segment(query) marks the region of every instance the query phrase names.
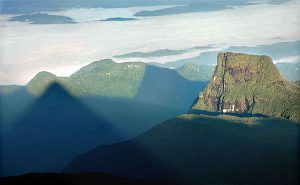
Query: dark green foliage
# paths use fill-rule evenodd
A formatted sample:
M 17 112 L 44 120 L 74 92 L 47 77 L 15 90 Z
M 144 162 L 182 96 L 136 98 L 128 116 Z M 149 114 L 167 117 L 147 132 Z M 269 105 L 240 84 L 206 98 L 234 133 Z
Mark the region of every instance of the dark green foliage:
M 126 142 L 110 145 L 100 146 L 84 154 L 77 157 L 65 168 L 65 172 L 73 172 L 77 173 L 86 172 L 104 172 L 122 176 L 144 178 L 153 178 L 174 180 L 180 184 L 281 184 L 288 184 L 290 185 L 299 183 L 298 175 L 299 169 L 299 125 L 280 119 L 258 118 L 213 117 L 207 116 L 184 115 L 177 118 L 167 121 L 131 140 Z
M 215 112 L 223 112 L 262 114 L 277 117 L 282 117 L 296 121 L 300 121 L 300 91 L 299 87 L 285 80 L 281 75 L 273 63 L 271 58 L 266 56 L 261 56 L 230 53 L 220 53 L 218 56 L 218 63 L 212 80 L 203 93 L 200 93 L 199 97 L 193 106 L 191 112 L 196 112 L 200 110 Z

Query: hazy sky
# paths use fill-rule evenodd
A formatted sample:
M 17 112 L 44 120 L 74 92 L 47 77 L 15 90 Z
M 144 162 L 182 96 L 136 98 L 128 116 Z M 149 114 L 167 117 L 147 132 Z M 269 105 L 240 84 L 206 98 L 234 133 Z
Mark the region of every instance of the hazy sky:
M 44 70 L 60 76 L 68 76 L 81 67 L 94 61 L 132 52 L 149 52 L 161 49 L 186 50 L 183 54 L 161 57 L 114 59 L 118 62 L 133 60 L 140 60 L 146 62 L 158 62 L 162 63 L 196 56 L 209 49 L 188 49 L 198 46 L 212 45 L 220 49 L 230 46 L 252 46 L 282 42 L 292 42 L 300 39 L 300 0 L 277 4 L 267 4 L 263 3 L 221 10 L 148 17 L 136 17 L 140 20 L 131 21 L 102 22 L 98 20 L 116 17 L 133 17 L 136 12 L 154 10 L 165 8 L 157 6 L 147 7 L 135 7 L 112 9 L 97 8 L 87 9 L 83 8 L 75 9 L 75 8 L 53 12 L 42 12 L 52 15 L 63 15 L 74 19 L 79 24 L 33 24 L 17 22 L 9 22 L 8 19 L 14 16 L 10 14 L 1 15 L 0 32 L 0 84 L 25 84 L 37 73 Z M 288 63 L 291 59 L 280 59 Z

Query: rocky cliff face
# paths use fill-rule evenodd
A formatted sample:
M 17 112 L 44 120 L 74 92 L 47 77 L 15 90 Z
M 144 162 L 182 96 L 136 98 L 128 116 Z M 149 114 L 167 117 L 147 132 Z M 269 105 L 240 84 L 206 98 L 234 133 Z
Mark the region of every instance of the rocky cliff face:
M 217 65 L 212 80 L 204 92 L 200 94 L 198 99 L 191 109 L 191 112 L 194 113 L 200 110 L 213 112 L 232 113 L 243 113 L 262 114 L 275 117 L 282 117 L 300 122 L 300 91 L 299 87 L 294 84 L 290 83 L 283 78 L 273 63 L 271 58 L 267 56 L 259 56 L 233 53 L 227 52 L 229 53 L 219 53 Z

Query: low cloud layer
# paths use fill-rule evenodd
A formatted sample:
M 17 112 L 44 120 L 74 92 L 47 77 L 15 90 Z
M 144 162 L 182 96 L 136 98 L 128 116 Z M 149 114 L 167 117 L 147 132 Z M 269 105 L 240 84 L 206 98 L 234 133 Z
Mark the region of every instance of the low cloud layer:
M 239 7 L 234 9 L 211 12 L 194 13 L 157 17 L 145 18 L 141 20 L 122 22 L 97 22 L 83 23 L 71 25 L 44 25 L 12 24 L 0 27 L 0 35 L 1 39 L 0 46 L 0 84 L 9 84 L 13 83 L 24 84 L 40 71 L 45 70 L 61 76 L 68 76 L 79 68 L 91 62 L 105 58 L 111 58 L 116 55 L 134 52 L 150 52 L 162 49 L 180 50 L 197 46 L 220 45 L 220 49 L 225 46 L 253 46 L 286 41 L 288 42 L 295 41 L 300 39 L 300 19 L 299 14 L 300 8 L 299 1 L 279 4 L 264 4 Z M 175 58 L 164 57 L 163 60 L 152 62 L 159 62 L 163 63 L 174 60 Z M 87 16 L 77 14 L 77 20 L 88 20 Z M 200 54 L 193 52 L 184 54 L 186 58 L 195 56 Z

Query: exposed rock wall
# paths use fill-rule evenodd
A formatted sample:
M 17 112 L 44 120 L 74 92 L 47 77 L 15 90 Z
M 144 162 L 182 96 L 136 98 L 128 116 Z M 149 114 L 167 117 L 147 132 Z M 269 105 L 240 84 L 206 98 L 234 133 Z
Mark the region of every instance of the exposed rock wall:
M 300 91 L 299 86 L 288 82 L 281 75 L 273 63 L 271 58 L 267 56 L 259 56 L 227 52 L 229 53 L 219 53 L 213 79 L 204 91 L 199 96 L 198 101 L 191 107 L 191 112 L 195 113 L 197 110 L 201 110 L 213 112 L 234 113 L 243 113 L 262 114 L 277 117 L 282 117 L 298 121 L 300 120 Z

